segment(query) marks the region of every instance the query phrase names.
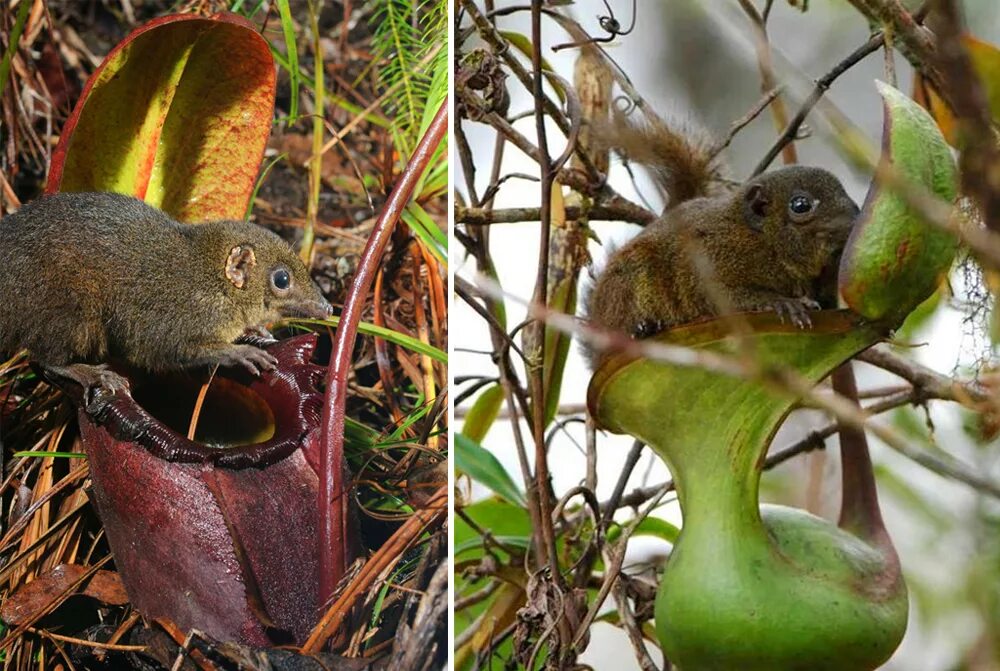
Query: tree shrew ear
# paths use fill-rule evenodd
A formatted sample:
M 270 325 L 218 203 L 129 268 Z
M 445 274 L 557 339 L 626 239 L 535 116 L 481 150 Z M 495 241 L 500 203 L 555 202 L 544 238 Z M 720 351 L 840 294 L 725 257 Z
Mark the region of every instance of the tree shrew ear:
M 253 247 L 249 245 L 237 245 L 231 250 L 226 263 L 225 276 L 237 289 L 243 289 L 249 276 L 250 270 L 257 264 L 254 252 Z
M 745 201 L 750 215 L 747 219 L 748 226 L 756 231 L 761 231 L 763 228 L 763 223 L 767 216 L 770 200 L 763 186 L 756 184 L 749 187 L 745 196 Z

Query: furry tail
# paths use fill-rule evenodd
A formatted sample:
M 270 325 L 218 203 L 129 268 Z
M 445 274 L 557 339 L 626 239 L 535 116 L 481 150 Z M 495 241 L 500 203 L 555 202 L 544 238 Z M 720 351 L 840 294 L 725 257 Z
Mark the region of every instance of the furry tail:
M 719 190 L 723 183 L 720 164 L 712 156 L 712 141 L 704 132 L 691 128 L 672 128 L 659 119 L 647 117 L 635 121 L 616 109 L 611 119 L 594 136 L 605 149 L 615 150 L 628 160 L 645 166 L 651 170 L 658 183 L 669 196 L 669 207 L 694 198 L 711 195 Z
M 581 276 L 578 288 L 578 317 L 589 324 L 590 318 L 593 292 L 596 278 L 600 271 L 592 266 L 585 275 Z M 599 352 L 595 351 L 591 343 L 585 340 L 578 339 L 579 349 L 590 371 L 595 371 L 598 363 Z

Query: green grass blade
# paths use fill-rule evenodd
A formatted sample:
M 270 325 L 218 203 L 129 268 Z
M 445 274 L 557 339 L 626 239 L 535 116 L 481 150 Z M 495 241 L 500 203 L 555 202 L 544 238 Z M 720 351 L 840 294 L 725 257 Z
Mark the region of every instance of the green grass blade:
M 6 85 L 10 70 L 10 66 L 13 56 L 16 51 L 20 39 L 28 16 L 30 7 L 34 4 L 28 0 L 22 0 L 13 28 L 9 37 L 9 42 L 2 61 L 0 61 L 0 95 L 2 95 Z
M 243 220 L 248 221 L 251 215 L 258 192 L 267 176 L 276 163 L 287 157 L 287 153 L 282 153 L 274 158 L 266 164 L 258 177 L 257 181 L 251 194 Z
M 288 0 L 277 0 L 277 4 L 287 51 L 287 67 L 290 77 L 290 86 L 291 90 L 289 116 L 295 118 L 298 114 L 298 104 L 300 80 L 300 76 L 295 31 Z
M 442 363 L 447 363 L 448 357 L 447 353 L 414 337 L 386 328 L 377 326 L 371 323 L 359 322 L 359 332 L 366 335 L 382 338 L 387 341 L 420 354 L 426 355 Z M 310 319 L 299 319 L 289 320 L 289 323 L 306 324 L 317 327 L 336 327 L 339 322 L 339 317 L 332 317 L 326 320 Z
M 402 219 L 435 256 L 440 263 L 447 264 L 446 256 L 447 244 L 447 236 L 434 221 L 417 202 L 411 201 L 404 210 L 402 214 Z

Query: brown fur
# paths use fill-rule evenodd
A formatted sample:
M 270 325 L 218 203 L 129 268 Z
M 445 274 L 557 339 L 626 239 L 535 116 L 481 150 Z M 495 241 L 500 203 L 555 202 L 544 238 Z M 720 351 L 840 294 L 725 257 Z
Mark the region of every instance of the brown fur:
M 805 309 L 830 300 L 833 294 L 817 282 L 839 255 L 858 211 L 835 176 L 822 169 L 796 166 L 776 170 L 754 178 L 729 195 L 690 199 L 676 204 L 611 256 L 586 299 L 585 310 L 595 325 L 642 337 L 673 326 L 720 314 L 721 303 L 727 303 L 735 311 L 777 310 L 801 324 Z M 790 197 L 804 193 L 820 202 L 808 221 L 794 222 L 787 209 Z M 766 210 L 755 214 L 752 204 L 763 198 L 767 203 Z M 586 351 L 595 368 L 600 362 L 593 352 Z M 724 300 L 709 290 L 711 281 Z
M 136 198 L 110 193 L 69 193 L 43 197 L 0 221 L 0 353 L 12 354 L 23 348 L 44 367 L 61 368 L 78 363 L 97 364 L 115 358 L 142 369 L 156 371 L 213 364 L 266 366 L 269 355 L 233 342 L 245 332 L 286 316 L 321 316 L 331 311 L 300 260 L 285 241 L 263 228 L 236 220 L 185 226 Z M 252 246 L 256 261 L 240 289 L 227 276 L 227 261 L 236 245 Z M 287 268 L 294 281 L 289 295 L 279 298 L 270 287 L 270 272 L 279 265 Z
M 697 198 L 717 194 L 721 188 L 720 167 L 711 155 L 711 142 L 707 136 L 692 128 L 674 129 L 656 118 L 631 119 L 619 111 L 615 111 L 611 120 L 598 125 L 594 131 L 594 144 L 601 149 L 615 151 L 628 160 L 649 168 L 658 184 L 669 197 L 669 207 Z

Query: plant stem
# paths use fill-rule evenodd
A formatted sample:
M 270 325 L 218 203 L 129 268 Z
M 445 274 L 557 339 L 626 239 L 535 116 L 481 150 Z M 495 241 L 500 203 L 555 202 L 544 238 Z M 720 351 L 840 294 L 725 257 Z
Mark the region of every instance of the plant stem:
M 319 603 L 327 603 L 346 567 L 344 527 L 346 522 L 348 498 L 342 472 L 347 379 L 363 304 L 371 288 L 374 276 L 392 232 L 416 185 L 448 129 L 448 102 L 446 97 L 410 159 L 390 195 L 362 253 L 356 274 L 347 296 L 334 339 L 327 373 L 323 412 L 320 429 L 320 527 L 319 531 L 320 573 Z
M 311 266 L 316 224 L 318 215 L 320 190 L 322 181 L 322 163 L 324 139 L 325 102 L 324 64 L 318 22 L 318 15 L 314 0 L 310 0 L 308 4 L 314 56 L 314 76 L 315 80 L 314 95 L 315 107 L 313 117 L 313 138 L 312 154 L 309 164 L 309 191 L 302 245 L 300 255 L 307 267 Z

